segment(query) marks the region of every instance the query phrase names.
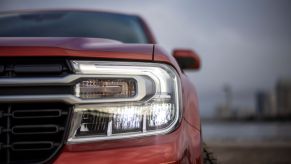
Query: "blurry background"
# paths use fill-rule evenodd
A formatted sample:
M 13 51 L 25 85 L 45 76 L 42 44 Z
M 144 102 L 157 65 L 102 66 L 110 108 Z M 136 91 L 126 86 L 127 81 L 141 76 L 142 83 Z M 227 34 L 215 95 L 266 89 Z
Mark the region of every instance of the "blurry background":
M 220 161 L 228 163 L 237 162 L 245 163 L 251 161 L 255 163 L 291 163 L 291 157 L 289 157 L 291 150 L 291 47 L 291 1 L 287 0 L 221 0 L 217 1 L 205 0 L 201 1 L 195 0 L 148 0 L 144 1 L 136 0 L 106 0 L 102 1 L 96 0 L 79 1 L 75 0 L 50 0 L 45 2 L 38 0 L 9 0 L 5 1 L 0 0 L 0 11 L 38 8 L 75 8 L 96 9 L 138 14 L 145 18 L 152 30 L 159 44 L 163 46 L 170 53 L 175 48 L 189 48 L 194 50 L 202 57 L 202 69 L 197 72 L 187 72 L 188 75 L 197 89 L 200 101 L 200 109 L 203 120 L 203 133 L 205 141 L 212 147 Z

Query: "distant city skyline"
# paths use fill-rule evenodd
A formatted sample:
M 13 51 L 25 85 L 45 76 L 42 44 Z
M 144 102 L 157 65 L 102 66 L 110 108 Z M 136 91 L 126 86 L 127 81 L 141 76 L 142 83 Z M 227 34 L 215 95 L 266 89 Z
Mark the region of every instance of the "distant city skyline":
M 92 0 L 88 1 L 66 0 L 51 0 L 46 2 L 38 0 L 28 0 L 24 1 L 16 0 L 0 0 L 0 11 L 23 9 L 42 8 L 86 8 L 103 10 L 118 11 L 129 13 L 138 14 L 144 17 L 149 24 L 157 38 L 158 42 L 170 52 L 175 48 L 188 48 L 193 49 L 199 53 L 202 59 L 202 69 L 198 72 L 188 73 L 192 81 L 195 85 L 198 91 L 200 98 L 201 114 L 204 116 L 209 116 L 213 114 L 214 108 L 218 103 L 224 101 L 223 92 L 223 86 L 230 85 L 237 99 L 233 103 L 240 103 L 254 107 L 254 98 L 256 90 L 268 90 L 272 89 L 279 78 L 291 78 L 291 10 L 291 1 L 285 0 L 276 1 L 272 0 L 246 0 L 240 1 L 226 0 L 214 1 L 206 0 L 202 1 L 194 0 L 183 0 L 179 1 L 169 0 L 162 0 L 158 1 L 150 0 L 145 1 L 127 0 L 120 1 L 114 0 Z

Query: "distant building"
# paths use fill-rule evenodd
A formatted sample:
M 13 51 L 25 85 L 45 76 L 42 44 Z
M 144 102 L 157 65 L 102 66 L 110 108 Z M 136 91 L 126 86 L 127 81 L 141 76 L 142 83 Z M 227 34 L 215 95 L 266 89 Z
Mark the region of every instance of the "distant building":
M 225 101 L 224 103 L 217 106 L 216 109 L 216 118 L 222 119 L 226 119 L 233 118 L 234 116 L 234 112 L 232 108 L 232 98 L 233 100 L 232 92 L 232 88 L 231 86 L 226 84 L 226 85 L 223 86 L 223 90 L 225 95 Z
M 256 94 L 256 116 L 259 117 L 264 117 L 269 116 L 273 117 L 277 115 L 276 99 L 276 95 L 274 93 L 270 92 L 262 91 L 258 91 Z
M 229 119 L 234 117 L 234 116 L 231 109 L 229 108 L 228 104 L 220 104 L 222 105 L 218 105 L 216 108 L 216 118 L 223 119 Z
M 277 83 L 276 87 L 277 105 L 278 111 L 278 115 L 282 116 L 287 115 L 291 115 L 291 80 L 279 80 Z
M 243 107 L 245 106 L 240 106 L 235 110 L 237 110 L 236 115 L 237 119 L 246 119 L 250 118 L 254 116 L 254 109 L 250 107 L 247 106 Z

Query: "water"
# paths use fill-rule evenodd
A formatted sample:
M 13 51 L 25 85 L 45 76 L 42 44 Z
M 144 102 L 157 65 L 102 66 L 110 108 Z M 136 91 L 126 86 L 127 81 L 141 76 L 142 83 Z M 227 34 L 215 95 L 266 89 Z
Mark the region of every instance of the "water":
M 248 141 L 268 141 L 275 142 L 273 141 L 286 142 L 291 142 L 291 122 L 202 122 L 203 137 L 205 141 L 221 141 L 236 142 L 243 141 L 241 142 Z

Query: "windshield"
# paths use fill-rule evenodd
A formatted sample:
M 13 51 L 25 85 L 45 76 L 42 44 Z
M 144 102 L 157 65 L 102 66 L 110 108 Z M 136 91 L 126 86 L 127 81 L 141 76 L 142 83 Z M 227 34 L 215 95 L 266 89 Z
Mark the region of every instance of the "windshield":
M 148 43 L 148 40 L 138 17 L 134 16 L 110 13 L 102 12 L 95 12 L 73 11 L 53 11 L 48 12 L 34 12 L 18 13 L 0 14 L 0 37 L 81 37 L 100 38 L 104 38 L 116 40 L 126 43 Z

